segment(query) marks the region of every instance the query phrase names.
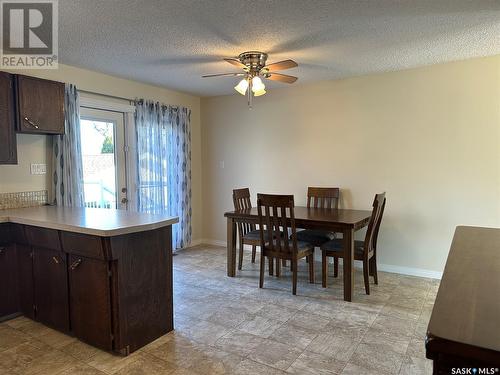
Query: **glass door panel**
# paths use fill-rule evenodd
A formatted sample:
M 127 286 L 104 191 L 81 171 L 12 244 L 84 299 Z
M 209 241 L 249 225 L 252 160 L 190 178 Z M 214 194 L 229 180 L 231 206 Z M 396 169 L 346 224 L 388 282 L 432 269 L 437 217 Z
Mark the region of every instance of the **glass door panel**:
M 83 169 L 83 178 L 85 201 L 85 206 L 91 208 L 114 208 L 127 209 L 127 195 L 124 144 L 124 128 L 123 113 L 85 108 L 81 108 L 80 123 Z

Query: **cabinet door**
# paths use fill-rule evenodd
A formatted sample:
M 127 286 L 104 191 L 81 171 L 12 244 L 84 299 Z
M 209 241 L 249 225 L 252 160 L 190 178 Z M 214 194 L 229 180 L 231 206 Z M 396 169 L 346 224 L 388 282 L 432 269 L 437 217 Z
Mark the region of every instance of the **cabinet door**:
M 18 294 L 17 267 L 16 246 L 14 245 L 6 245 L 4 246 L 0 245 L 0 319 L 9 315 L 11 315 L 19 311 Z
M 71 322 L 72 330 L 76 337 L 92 345 L 105 350 L 112 350 L 111 328 L 112 324 L 111 319 L 110 282 L 109 270 L 107 261 L 92 259 L 74 255 L 69 255 L 69 276 L 71 293 L 70 298 Z
M 32 250 L 30 246 L 20 244 L 16 244 L 17 256 L 19 299 L 19 308 L 22 313 L 29 318 L 34 319 L 34 295 L 33 264 Z
M 27 76 L 17 75 L 16 79 L 18 126 L 18 131 L 22 133 L 64 134 L 64 84 L 59 82 L 51 81 Z
M 15 129 L 13 82 L 12 75 L 4 72 L 0 72 L 0 164 L 17 164 L 17 153 Z
M 68 294 L 67 271 L 66 254 L 60 251 L 36 247 L 34 249 L 34 272 L 35 296 L 36 320 L 61 331 L 69 331 L 69 317 Z

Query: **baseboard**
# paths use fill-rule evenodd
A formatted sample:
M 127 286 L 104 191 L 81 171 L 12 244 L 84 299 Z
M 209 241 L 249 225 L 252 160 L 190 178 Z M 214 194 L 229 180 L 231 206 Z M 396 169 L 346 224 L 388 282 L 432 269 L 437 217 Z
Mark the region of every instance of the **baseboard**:
M 384 272 L 400 274 L 411 276 L 423 277 L 427 278 L 438 279 L 442 279 L 442 272 L 418 268 L 409 267 L 377 263 L 378 270 Z M 226 247 L 226 241 L 223 241 L 211 239 L 199 239 L 197 244 L 204 244 L 209 245 Z M 362 268 L 362 261 L 355 261 L 354 268 Z M 317 253 L 314 259 L 321 261 L 321 257 L 319 253 Z M 252 247 L 245 245 L 245 249 L 250 250 Z M 342 264 L 342 259 L 340 259 L 338 264 Z M 191 247 L 196 245 L 190 245 Z

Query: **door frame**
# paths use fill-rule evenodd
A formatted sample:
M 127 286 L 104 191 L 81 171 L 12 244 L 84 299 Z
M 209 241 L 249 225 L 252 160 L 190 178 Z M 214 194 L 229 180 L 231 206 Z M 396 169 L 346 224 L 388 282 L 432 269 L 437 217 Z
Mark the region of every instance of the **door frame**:
M 117 203 L 120 208 L 135 211 L 137 210 L 137 184 L 136 177 L 137 169 L 135 131 L 134 121 L 135 106 L 121 102 L 102 98 L 97 95 L 91 95 L 87 93 L 80 93 L 80 109 L 100 110 L 117 113 L 118 116 L 122 115 L 123 127 L 123 141 L 124 147 L 123 151 L 124 179 L 126 193 L 117 192 Z M 124 206 L 121 202 L 121 198 L 126 198 L 128 201 Z M 122 188 L 117 180 L 117 190 Z M 115 159 L 118 156 L 115 153 Z

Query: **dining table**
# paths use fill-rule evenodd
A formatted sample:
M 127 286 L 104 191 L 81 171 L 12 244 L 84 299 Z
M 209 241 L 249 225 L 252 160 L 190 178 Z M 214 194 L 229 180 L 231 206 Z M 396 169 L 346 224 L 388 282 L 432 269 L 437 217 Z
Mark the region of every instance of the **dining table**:
M 367 210 L 323 208 L 295 206 L 294 209 L 296 228 L 326 230 L 342 234 L 344 251 L 343 264 L 344 301 L 352 301 L 352 297 L 354 284 L 354 233 L 368 225 L 372 212 Z M 245 209 L 226 212 L 224 215 L 227 220 L 227 276 L 232 277 L 236 277 L 236 254 L 237 232 L 237 223 L 242 222 L 258 224 L 259 222 L 257 207 L 254 207 Z

